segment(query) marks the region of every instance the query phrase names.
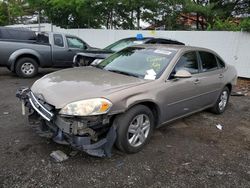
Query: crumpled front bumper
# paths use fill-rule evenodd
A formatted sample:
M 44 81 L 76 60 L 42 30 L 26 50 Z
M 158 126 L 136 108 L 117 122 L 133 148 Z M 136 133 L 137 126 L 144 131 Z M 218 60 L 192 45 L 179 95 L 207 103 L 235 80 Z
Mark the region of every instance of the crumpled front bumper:
M 59 144 L 69 145 L 74 148 L 85 152 L 93 156 L 104 157 L 111 157 L 112 148 L 116 138 L 116 130 L 114 126 L 109 125 L 109 120 L 107 117 L 103 119 L 100 117 L 97 122 L 90 126 L 85 123 L 73 118 L 72 119 L 69 117 L 65 118 L 58 115 L 58 111 L 51 105 L 46 103 L 45 101 L 38 97 L 28 88 L 21 88 L 17 90 L 16 97 L 22 101 L 23 105 L 27 107 L 29 112 L 28 118 L 30 124 L 34 129 L 40 136 L 50 138 L 54 141 Z M 100 135 L 98 135 L 98 131 L 100 132 L 101 129 L 103 133 Z M 79 129 L 82 132 L 79 135 Z

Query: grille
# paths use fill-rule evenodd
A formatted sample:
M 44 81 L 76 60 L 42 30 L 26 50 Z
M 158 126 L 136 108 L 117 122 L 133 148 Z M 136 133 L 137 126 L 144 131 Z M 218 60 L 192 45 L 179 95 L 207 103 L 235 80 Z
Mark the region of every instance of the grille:
M 47 106 L 43 105 L 36 97 L 30 90 L 29 101 L 34 110 L 44 118 L 45 120 L 50 121 L 51 121 L 54 115 Z

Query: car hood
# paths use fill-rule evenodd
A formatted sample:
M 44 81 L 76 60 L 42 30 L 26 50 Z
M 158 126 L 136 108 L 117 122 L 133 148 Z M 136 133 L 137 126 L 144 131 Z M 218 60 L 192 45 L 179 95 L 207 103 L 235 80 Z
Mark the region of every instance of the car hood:
M 93 48 L 87 50 L 84 52 L 89 53 L 100 54 L 111 53 L 115 53 L 113 51 L 105 49 Z
M 93 50 L 88 50 L 84 52 L 77 53 L 77 56 L 89 57 L 97 59 L 104 59 L 108 57 L 109 56 L 114 53 L 113 51 L 102 49 L 91 49 Z
M 149 81 L 146 80 L 111 72 L 93 67 L 80 67 L 78 68 L 74 68 L 66 69 L 49 74 L 36 81 L 31 88 L 31 89 L 35 95 L 40 96 L 48 103 L 54 106 L 59 109 L 72 102 L 92 98 L 103 97 L 117 91 L 142 84 Z

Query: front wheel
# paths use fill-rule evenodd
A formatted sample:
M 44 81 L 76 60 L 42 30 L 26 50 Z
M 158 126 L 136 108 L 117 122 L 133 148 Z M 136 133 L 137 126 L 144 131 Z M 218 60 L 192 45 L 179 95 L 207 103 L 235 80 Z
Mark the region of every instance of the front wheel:
M 37 74 L 38 70 L 38 66 L 37 62 L 34 59 L 26 57 L 24 58 L 22 58 L 17 61 L 15 69 L 16 74 L 20 77 L 29 78 L 33 77 Z
M 211 110 L 213 113 L 218 114 L 222 114 L 225 110 L 228 104 L 230 93 L 228 87 L 225 87 L 220 94 L 219 98 L 218 98 L 216 103 L 212 109 Z
M 116 145 L 118 149 L 127 153 L 135 153 L 141 150 L 145 144 L 147 144 L 152 134 L 154 127 L 154 117 L 150 109 L 147 107 L 143 105 L 138 105 L 130 109 L 125 113 L 119 116 L 115 119 L 115 121 L 117 125 L 117 136 Z

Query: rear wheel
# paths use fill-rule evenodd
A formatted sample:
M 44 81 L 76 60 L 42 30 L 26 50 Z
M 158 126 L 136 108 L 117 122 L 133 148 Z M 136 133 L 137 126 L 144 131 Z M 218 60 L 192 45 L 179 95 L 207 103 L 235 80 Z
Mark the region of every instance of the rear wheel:
M 15 69 L 16 74 L 21 77 L 28 78 L 34 77 L 37 74 L 38 70 L 38 66 L 37 62 L 34 59 L 26 57 L 24 58 L 22 58 L 17 61 Z
M 114 121 L 118 124 L 117 129 L 117 136 L 116 145 L 120 150 L 125 152 L 128 153 L 135 153 L 141 150 L 145 144 L 147 144 L 152 134 L 154 126 L 154 117 L 150 109 L 147 107 L 143 105 L 139 105 L 132 108 L 125 113 L 117 117 L 118 118 Z
M 230 92 L 228 87 L 225 87 L 222 91 L 218 99 L 217 100 L 216 104 L 214 106 L 211 110 L 213 113 L 218 114 L 222 114 L 225 110 L 228 104 L 229 96 L 230 96 Z

